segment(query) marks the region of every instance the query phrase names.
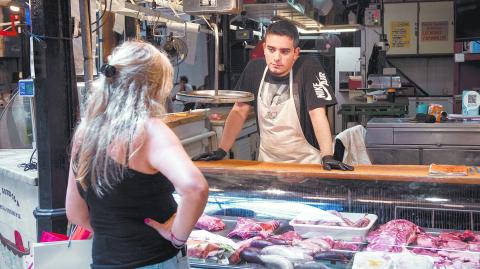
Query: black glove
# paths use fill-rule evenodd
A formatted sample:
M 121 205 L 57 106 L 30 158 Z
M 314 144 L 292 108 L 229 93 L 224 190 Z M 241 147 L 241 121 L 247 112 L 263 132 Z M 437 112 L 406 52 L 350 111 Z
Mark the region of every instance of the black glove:
M 223 149 L 219 148 L 217 150 L 210 152 L 203 153 L 192 158 L 193 161 L 203 161 L 222 160 L 227 154 Z
M 323 168 L 326 170 L 330 170 L 334 169 L 346 171 L 353 171 L 354 169 L 354 167 L 343 163 L 334 159 L 332 155 L 327 155 L 322 158 L 323 166 Z

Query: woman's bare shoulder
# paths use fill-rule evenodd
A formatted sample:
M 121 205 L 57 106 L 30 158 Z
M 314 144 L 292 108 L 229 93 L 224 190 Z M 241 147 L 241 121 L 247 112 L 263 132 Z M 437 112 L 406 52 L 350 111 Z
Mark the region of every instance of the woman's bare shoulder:
M 145 121 L 145 130 L 147 137 L 147 139 L 162 140 L 170 143 L 178 140 L 177 136 L 174 133 L 166 124 L 161 118 L 149 118 L 149 119 Z
M 164 122 L 161 118 L 155 117 L 151 117 L 153 118 L 148 118 L 145 122 L 144 127 L 145 125 L 145 131 L 149 133 L 152 132 L 165 131 L 170 128 L 164 123 Z

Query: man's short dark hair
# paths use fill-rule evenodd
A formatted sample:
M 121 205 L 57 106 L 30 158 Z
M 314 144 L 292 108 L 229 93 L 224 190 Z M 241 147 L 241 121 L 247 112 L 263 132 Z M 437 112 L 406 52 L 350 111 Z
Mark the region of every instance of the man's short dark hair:
M 180 80 L 181 82 L 188 83 L 189 79 L 188 81 L 188 77 L 184 76 L 180 76 Z
M 267 30 L 266 31 L 265 37 L 271 34 L 282 36 L 286 36 L 292 39 L 293 41 L 294 48 L 298 47 L 299 43 L 299 34 L 296 26 L 291 22 L 287 20 L 280 20 L 268 26 Z

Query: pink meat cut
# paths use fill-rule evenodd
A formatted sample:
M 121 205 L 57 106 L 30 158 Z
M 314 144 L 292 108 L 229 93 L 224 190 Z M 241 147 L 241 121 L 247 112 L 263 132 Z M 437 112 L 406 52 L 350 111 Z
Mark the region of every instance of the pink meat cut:
M 418 233 L 422 231 L 420 227 L 411 222 L 407 220 L 401 219 L 397 219 L 388 222 L 380 227 L 376 230 L 369 233 L 368 238 L 367 237 L 369 244 L 366 250 L 377 251 L 402 252 L 403 247 L 415 241 Z

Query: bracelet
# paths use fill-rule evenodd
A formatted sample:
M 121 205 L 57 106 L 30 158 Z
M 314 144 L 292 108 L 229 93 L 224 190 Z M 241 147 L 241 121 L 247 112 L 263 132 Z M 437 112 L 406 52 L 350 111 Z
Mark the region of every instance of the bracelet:
M 177 241 L 182 243 L 186 243 L 188 241 L 186 240 L 182 240 L 178 238 L 174 235 L 172 231 L 171 230 L 170 235 L 171 239 L 173 239 Z
M 172 240 L 171 242 L 172 246 L 177 249 L 183 249 L 185 245 L 186 244 L 176 245 Z
M 187 241 L 188 240 L 183 240 L 179 239 L 174 235 L 172 231 L 170 233 L 170 240 L 172 244 L 175 248 L 180 249 L 184 247 L 184 246 Z M 177 241 L 181 243 L 180 245 L 175 244 L 174 240 L 175 241 Z

